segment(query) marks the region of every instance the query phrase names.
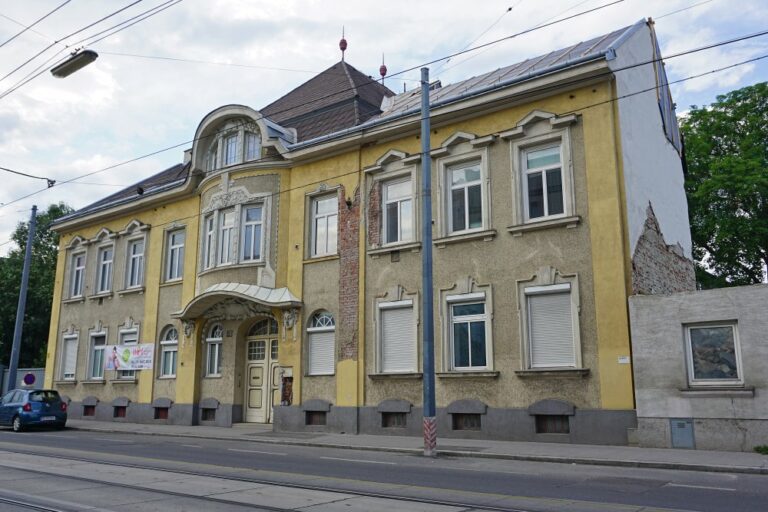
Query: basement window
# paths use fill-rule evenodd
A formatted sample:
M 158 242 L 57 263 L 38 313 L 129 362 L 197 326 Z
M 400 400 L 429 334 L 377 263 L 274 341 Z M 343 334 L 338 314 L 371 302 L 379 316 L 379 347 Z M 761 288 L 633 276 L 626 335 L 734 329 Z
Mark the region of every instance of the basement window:
M 565 415 L 535 415 L 536 431 L 537 434 L 566 434 L 570 433 L 569 422 L 569 416 Z
M 452 426 L 453 430 L 481 430 L 481 415 L 476 413 L 452 413 Z
M 157 420 L 168 420 L 169 408 L 165 407 L 155 407 L 154 410 L 154 419 Z
M 212 408 L 203 408 L 201 411 L 201 421 L 215 421 L 216 413 L 216 409 Z
M 400 412 L 381 412 L 382 418 L 382 428 L 405 428 L 407 419 L 406 413 Z
M 325 426 L 327 423 L 327 413 L 324 411 L 306 411 L 305 416 L 305 425 L 310 426 Z
M 124 418 L 126 417 L 127 407 L 125 406 L 115 406 L 113 409 L 113 417 L 116 418 Z
M 87 405 L 83 406 L 83 416 L 86 417 L 94 417 L 95 415 L 95 406 L 93 405 Z

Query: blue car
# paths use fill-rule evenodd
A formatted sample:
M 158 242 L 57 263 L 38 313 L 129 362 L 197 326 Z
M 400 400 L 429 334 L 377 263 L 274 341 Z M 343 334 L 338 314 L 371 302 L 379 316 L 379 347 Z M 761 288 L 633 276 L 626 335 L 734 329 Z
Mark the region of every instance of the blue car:
M 67 404 L 63 401 L 56 390 L 16 390 L 12 391 L 0 399 L 0 425 L 11 426 L 14 432 L 19 432 L 28 427 L 49 426 L 59 429 L 64 429 L 67 419 Z

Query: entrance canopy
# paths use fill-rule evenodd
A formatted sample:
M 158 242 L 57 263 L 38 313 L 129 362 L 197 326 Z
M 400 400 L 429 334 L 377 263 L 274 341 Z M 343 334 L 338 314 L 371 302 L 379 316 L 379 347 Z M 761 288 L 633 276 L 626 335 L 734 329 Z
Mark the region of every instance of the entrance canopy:
M 189 302 L 182 311 L 170 315 L 181 320 L 190 320 L 205 316 L 209 316 L 209 312 L 217 310 L 222 304 L 236 305 L 257 311 L 270 308 L 293 309 L 301 307 L 301 301 L 286 288 L 271 288 L 239 283 L 220 283 L 213 285 Z

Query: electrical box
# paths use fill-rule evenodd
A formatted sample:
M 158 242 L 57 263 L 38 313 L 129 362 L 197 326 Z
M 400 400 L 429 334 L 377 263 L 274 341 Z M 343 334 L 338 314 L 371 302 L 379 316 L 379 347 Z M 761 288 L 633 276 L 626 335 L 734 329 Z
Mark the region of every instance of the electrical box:
M 689 418 L 670 418 L 671 442 L 673 448 L 691 449 L 695 449 L 694 428 L 693 420 Z

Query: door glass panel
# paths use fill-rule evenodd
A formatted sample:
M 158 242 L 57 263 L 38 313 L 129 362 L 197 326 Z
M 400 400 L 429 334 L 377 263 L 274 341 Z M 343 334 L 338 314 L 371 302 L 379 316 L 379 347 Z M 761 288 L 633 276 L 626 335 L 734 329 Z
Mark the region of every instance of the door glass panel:
M 278 340 L 272 340 L 271 345 L 270 357 L 273 361 L 277 361 L 278 359 L 279 349 Z
M 248 406 L 251 408 L 262 408 L 262 389 L 250 389 L 248 397 Z
M 266 351 L 266 342 L 263 340 L 259 340 L 255 341 L 248 342 L 248 361 L 260 361 L 265 359 Z
M 263 381 L 263 367 L 251 367 L 249 373 L 249 385 L 254 387 L 262 385 Z

